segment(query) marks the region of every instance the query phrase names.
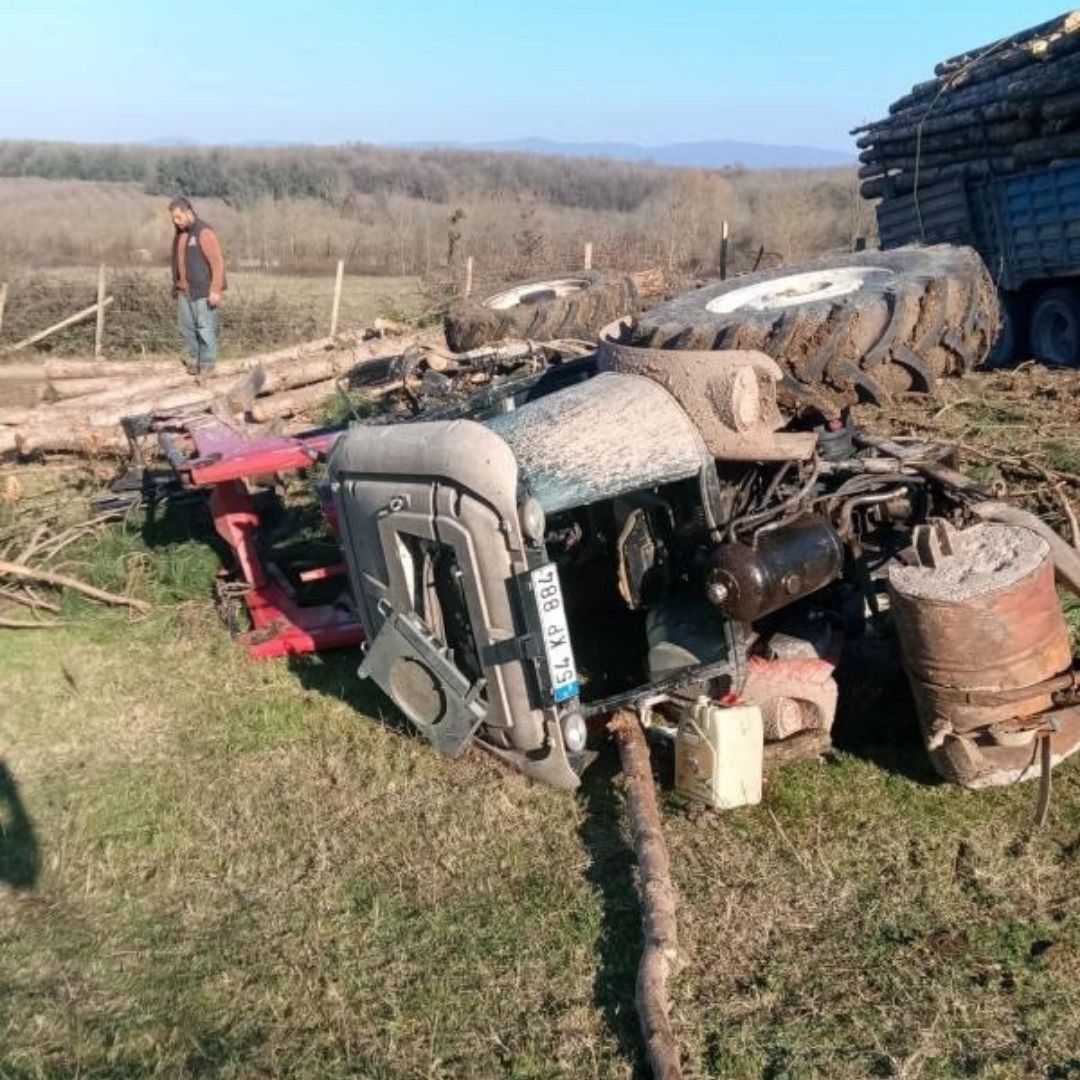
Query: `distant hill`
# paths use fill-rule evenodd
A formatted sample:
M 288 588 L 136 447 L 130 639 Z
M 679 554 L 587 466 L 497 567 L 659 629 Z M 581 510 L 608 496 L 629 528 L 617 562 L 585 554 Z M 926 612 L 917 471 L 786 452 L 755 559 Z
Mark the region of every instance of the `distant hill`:
M 789 146 L 722 140 L 676 143 L 654 146 L 617 142 L 587 143 L 568 143 L 538 138 L 519 139 L 476 143 L 424 143 L 424 147 L 436 147 L 452 149 L 478 149 L 580 158 L 595 158 L 689 168 L 723 168 L 737 165 L 753 169 L 844 167 L 855 163 L 854 155 L 832 150 L 801 146 Z

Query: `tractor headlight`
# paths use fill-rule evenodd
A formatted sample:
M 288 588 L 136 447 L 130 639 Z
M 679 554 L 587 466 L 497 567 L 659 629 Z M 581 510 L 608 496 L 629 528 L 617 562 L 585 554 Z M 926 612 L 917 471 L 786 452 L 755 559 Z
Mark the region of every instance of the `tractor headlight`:
M 522 530 L 527 539 L 538 544 L 543 542 L 546 531 L 546 514 L 539 501 L 534 497 L 530 496 L 523 501 L 519 508 L 519 518 Z
M 587 728 L 583 717 L 579 712 L 573 711 L 565 714 L 561 719 L 561 729 L 566 750 L 571 753 L 580 753 L 585 749 L 587 740 Z

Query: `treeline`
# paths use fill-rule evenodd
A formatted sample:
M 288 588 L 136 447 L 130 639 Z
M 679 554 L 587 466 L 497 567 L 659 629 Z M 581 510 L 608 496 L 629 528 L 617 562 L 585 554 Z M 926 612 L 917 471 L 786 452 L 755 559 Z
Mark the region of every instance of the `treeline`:
M 423 150 L 389 149 L 360 144 L 331 147 L 294 147 L 275 149 L 218 148 L 194 149 L 10 141 L 0 142 L 0 177 L 33 177 L 57 180 L 119 181 L 140 183 L 148 194 L 220 199 L 239 209 L 265 199 L 315 199 L 345 211 L 358 197 L 395 196 L 442 204 L 457 200 L 532 199 L 555 206 L 596 211 L 633 212 L 662 193 L 670 184 L 673 170 L 639 164 L 587 159 L 568 159 L 519 153 L 429 149 Z

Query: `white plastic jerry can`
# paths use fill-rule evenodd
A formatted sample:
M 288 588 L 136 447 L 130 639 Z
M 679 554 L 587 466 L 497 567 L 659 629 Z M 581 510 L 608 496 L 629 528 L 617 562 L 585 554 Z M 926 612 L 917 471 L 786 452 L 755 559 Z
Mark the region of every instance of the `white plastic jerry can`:
M 761 711 L 757 705 L 722 706 L 703 696 L 684 712 L 677 731 L 675 761 L 675 787 L 680 794 L 714 808 L 727 809 L 760 803 L 762 795 L 764 731 Z

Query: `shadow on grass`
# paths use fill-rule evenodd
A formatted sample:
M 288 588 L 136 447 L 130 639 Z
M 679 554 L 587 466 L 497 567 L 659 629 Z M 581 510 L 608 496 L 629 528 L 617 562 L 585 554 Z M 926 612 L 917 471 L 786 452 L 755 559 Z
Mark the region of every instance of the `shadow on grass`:
M 358 714 L 358 719 L 365 721 L 373 720 L 400 734 L 420 738 L 415 728 L 371 679 L 361 679 L 356 672 L 362 659 L 359 648 L 337 649 L 316 654 L 290 656 L 287 661 L 290 670 L 304 688 L 344 702 Z
M 4 763 L 0 761 L 0 882 L 7 884 L 18 890 L 31 890 L 38 879 L 40 864 L 38 844 L 32 824 L 19 795 L 17 785 L 10 771 Z
M 936 785 L 943 782 L 931 767 L 919 729 L 915 704 L 894 641 L 876 637 L 867 637 L 848 642 L 838 674 L 841 688 L 836 719 L 832 733 L 834 746 L 839 750 L 872 763 L 887 771 L 924 785 Z
M 593 986 L 593 996 L 625 1057 L 634 1063 L 634 1077 L 643 1079 L 647 1074 L 635 1001 L 636 973 L 644 943 L 640 907 L 634 881 L 635 853 L 622 824 L 624 801 L 613 784 L 620 771 L 618 754 L 610 743 L 604 747 L 598 760 L 585 772 L 578 798 L 585 812 L 579 833 L 589 859 L 587 877 L 601 897 L 603 919 L 598 947 L 598 964 Z
M 140 536 L 148 548 L 164 547 L 195 541 L 211 546 L 227 566 L 232 564 L 231 551 L 215 530 L 207 496 L 203 491 L 159 490 L 147 481 L 143 488 L 144 510 Z

